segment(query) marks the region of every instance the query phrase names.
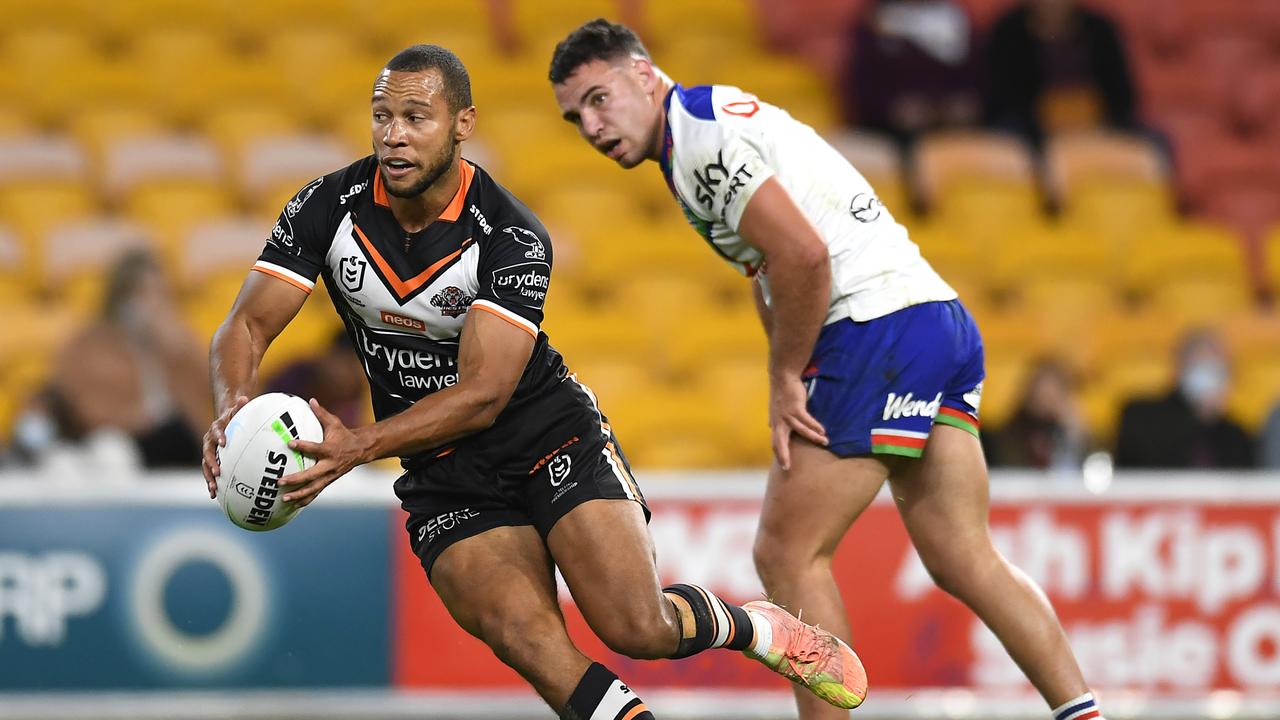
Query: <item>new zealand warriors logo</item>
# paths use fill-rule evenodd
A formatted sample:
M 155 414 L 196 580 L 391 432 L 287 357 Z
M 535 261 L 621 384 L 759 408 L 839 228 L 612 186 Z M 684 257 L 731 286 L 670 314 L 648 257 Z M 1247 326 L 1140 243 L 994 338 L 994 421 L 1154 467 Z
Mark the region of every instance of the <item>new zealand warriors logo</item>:
M 359 292 L 362 288 L 368 262 L 355 256 L 342 257 L 340 264 L 340 278 L 345 288 L 352 293 Z
M 440 308 L 441 314 L 447 317 L 455 318 L 467 312 L 474 298 L 466 294 L 459 288 L 455 286 L 449 286 L 433 296 L 430 300 L 431 305 Z

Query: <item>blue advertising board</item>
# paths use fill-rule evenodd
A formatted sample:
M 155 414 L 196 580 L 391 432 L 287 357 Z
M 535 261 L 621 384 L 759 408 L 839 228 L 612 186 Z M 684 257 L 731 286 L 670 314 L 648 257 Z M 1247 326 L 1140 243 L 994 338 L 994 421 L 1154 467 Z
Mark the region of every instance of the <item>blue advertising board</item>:
M 252 687 L 386 686 L 390 683 L 391 512 L 381 507 L 313 507 L 298 515 L 288 526 L 272 532 L 252 533 L 239 529 L 209 506 L 0 506 L 0 691 Z

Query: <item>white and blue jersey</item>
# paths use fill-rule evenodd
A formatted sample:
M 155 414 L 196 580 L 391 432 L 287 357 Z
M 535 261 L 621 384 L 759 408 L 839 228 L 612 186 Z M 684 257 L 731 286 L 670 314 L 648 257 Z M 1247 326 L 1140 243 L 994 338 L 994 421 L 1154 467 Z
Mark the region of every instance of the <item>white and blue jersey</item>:
M 963 422 L 977 432 L 977 399 L 982 378 L 982 343 L 968 313 L 958 304 L 956 292 L 933 270 L 863 176 L 811 128 L 779 109 L 733 86 L 674 86 L 665 99 L 666 126 L 660 164 L 667 183 L 691 224 L 720 256 L 759 282 L 767 305 L 771 299 L 763 254 L 738 234 L 742 216 L 753 194 L 769 177 L 777 178 L 818 231 L 830 251 L 831 292 L 824 330 L 816 347 L 811 376 L 820 378 L 830 365 L 867 352 L 871 337 L 907 339 L 900 328 L 911 314 L 911 342 L 928 341 L 932 348 L 912 355 L 914 364 L 880 368 L 875 357 L 860 357 L 858 374 L 839 369 L 844 388 L 820 382 L 814 386 L 809 407 L 826 427 L 834 451 L 843 456 L 881 451 L 918 456 L 933 422 L 948 422 L 944 406 L 964 415 Z M 892 444 L 872 441 L 873 429 L 881 441 L 887 432 L 907 433 L 912 447 L 887 450 Z M 870 412 L 906 396 L 927 401 L 909 406 L 913 412 Z M 954 311 L 903 313 L 924 304 L 954 305 Z M 948 368 L 957 373 L 960 366 L 968 368 L 960 378 L 942 378 Z M 968 346 L 959 348 L 953 339 L 957 332 L 970 340 Z M 828 400 L 856 406 L 838 412 Z M 894 355 L 893 348 L 876 341 L 873 345 Z M 947 401 L 950 396 L 970 398 L 973 402 Z M 953 381 L 972 385 L 957 392 Z M 865 326 L 852 333 L 844 325 Z

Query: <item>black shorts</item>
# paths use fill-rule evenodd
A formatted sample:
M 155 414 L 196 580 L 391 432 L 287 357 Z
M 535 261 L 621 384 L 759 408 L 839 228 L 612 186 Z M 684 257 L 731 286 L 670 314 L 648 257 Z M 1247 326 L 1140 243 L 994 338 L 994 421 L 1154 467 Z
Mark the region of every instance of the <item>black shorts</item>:
M 569 377 L 543 397 L 504 417 L 491 428 L 461 441 L 454 451 L 420 468 L 409 470 L 396 481 L 394 489 L 409 517 L 406 524 L 411 546 L 428 575 L 440 554 L 452 544 L 497 527 L 534 525 L 544 540 L 557 521 L 576 506 L 593 499 L 628 499 L 641 503 L 647 520 L 651 514 L 615 436 L 589 390 Z

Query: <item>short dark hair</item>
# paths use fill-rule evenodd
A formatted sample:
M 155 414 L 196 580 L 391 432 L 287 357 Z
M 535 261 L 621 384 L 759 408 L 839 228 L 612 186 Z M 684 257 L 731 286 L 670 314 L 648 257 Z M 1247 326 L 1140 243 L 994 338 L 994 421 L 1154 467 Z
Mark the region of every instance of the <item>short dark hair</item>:
M 634 31 L 624 25 L 612 23 L 603 18 L 598 18 L 580 26 L 556 46 L 550 65 L 549 78 L 553 85 L 562 83 L 582 65 L 595 60 L 612 60 L 622 57 L 638 56 L 649 59 L 650 54 Z
M 473 105 L 469 75 L 460 59 L 451 51 L 441 46 L 428 44 L 417 44 L 400 51 L 384 66 L 384 70 L 400 72 L 416 72 L 432 69 L 438 70 L 443 78 L 444 86 L 444 95 L 452 111 L 456 112 Z

